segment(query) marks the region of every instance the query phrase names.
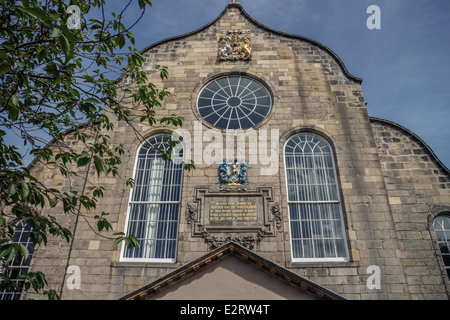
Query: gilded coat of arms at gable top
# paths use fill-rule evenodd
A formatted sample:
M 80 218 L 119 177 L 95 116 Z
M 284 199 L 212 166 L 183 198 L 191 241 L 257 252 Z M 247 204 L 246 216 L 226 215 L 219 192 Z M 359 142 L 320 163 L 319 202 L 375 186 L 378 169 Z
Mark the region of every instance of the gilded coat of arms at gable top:
M 222 31 L 223 35 L 219 36 L 219 45 L 218 56 L 219 60 L 250 60 L 252 52 L 250 35 L 248 35 L 249 31 Z

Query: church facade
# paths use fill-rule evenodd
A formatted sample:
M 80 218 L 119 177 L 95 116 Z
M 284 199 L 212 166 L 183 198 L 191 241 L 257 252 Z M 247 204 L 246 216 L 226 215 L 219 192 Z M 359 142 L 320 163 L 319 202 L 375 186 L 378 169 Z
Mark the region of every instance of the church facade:
M 310 39 L 273 30 L 252 19 L 239 3 L 232 1 L 216 19 L 198 30 L 161 41 L 146 48 L 142 52 L 149 70 L 155 65 L 168 66 L 169 79 L 150 79 L 159 87 L 166 87 L 172 94 L 156 112 L 157 116 L 176 114 L 185 118 L 182 130 L 160 125 L 138 124 L 140 138 L 126 125 L 118 121 L 113 137 L 114 144 L 124 144 L 126 152 L 117 178 L 88 176 L 105 187 L 104 198 L 97 205 L 99 212 L 109 212 L 114 231 L 136 235 L 140 248 L 127 248 L 91 230 L 96 220 L 62 215 L 55 206 L 44 213 L 55 216 L 74 233 L 70 243 L 49 239 L 47 246 L 35 248 L 30 269 L 45 272 L 50 286 L 60 292 L 62 299 L 186 299 L 211 297 L 217 299 L 302 299 L 311 298 L 346 299 L 450 299 L 450 172 L 418 136 L 396 123 L 368 116 L 360 79 L 350 74 L 338 56 L 328 48 Z M 39 180 L 54 188 L 83 188 L 82 178 L 67 181 L 35 159 L 31 170 Z M 180 161 L 164 162 L 153 147 L 167 147 L 165 137 L 175 134 L 183 138 L 175 156 L 195 161 L 196 170 L 186 171 Z M 126 187 L 124 178 L 133 176 L 136 183 L 133 188 Z M 213 290 L 218 296 L 196 294 Z M 22 299 L 39 297 L 31 293 L 22 295 Z M 70 285 L 76 272 L 78 285 Z

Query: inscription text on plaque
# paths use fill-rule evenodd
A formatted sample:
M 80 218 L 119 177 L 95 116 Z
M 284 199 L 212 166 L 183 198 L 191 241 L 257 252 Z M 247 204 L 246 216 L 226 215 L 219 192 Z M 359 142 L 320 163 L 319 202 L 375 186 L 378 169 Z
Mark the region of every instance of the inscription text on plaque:
M 216 201 L 210 204 L 210 213 L 209 217 L 210 221 L 258 221 L 258 211 L 256 203 L 252 201 Z

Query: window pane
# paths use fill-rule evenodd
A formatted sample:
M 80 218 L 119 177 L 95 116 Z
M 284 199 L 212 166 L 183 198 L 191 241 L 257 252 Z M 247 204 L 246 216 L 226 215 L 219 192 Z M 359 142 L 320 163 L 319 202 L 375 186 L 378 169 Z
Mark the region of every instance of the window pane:
M 315 240 L 313 241 L 314 247 L 314 257 L 317 258 L 321 258 L 325 257 L 324 250 L 324 244 L 323 240 Z
M 337 239 L 336 244 L 337 256 L 345 256 L 346 254 L 346 244 L 344 240 L 342 239 L 338 240 Z
M 301 240 L 294 240 L 293 238 L 292 243 L 292 247 L 293 256 L 296 257 L 303 257 L 302 242 Z
M 285 149 L 286 178 L 291 226 L 292 249 L 294 258 L 347 258 L 347 252 L 341 207 L 332 151 L 327 141 L 317 135 L 309 133 L 302 133 L 293 136 L 287 141 Z
M 8 275 L 12 281 L 18 286 L 18 290 L 14 291 L 0 290 L 0 300 L 19 300 L 21 295 L 24 283 L 24 279 L 20 279 L 20 275 L 28 273 L 29 266 L 34 252 L 35 245 L 31 241 L 29 235 L 32 230 L 31 226 L 24 222 L 25 221 L 20 221 L 16 226 L 14 231 L 13 238 L 13 243 L 23 244 L 28 250 L 30 256 L 26 259 L 22 258 L 24 257 L 16 258 L 9 263 Z
M 292 238 L 295 239 L 299 239 L 301 238 L 301 234 L 299 226 L 299 223 L 291 222 L 291 230 Z
M 311 225 L 310 221 L 302 221 L 300 222 L 301 226 L 301 230 L 302 234 L 301 233 L 301 238 L 306 239 L 312 238 L 311 237 Z
M 446 215 L 442 215 L 435 218 L 434 227 L 438 241 L 438 243 L 442 256 L 443 261 L 447 271 L 450 280 L 450 216 Z
M 178 231 L 179 215 L 182 184 L 183 164 L 175 164 L 171 161 L 164 161 L 154 148 L 169 150 L 169 146 L 165 135 L 157 135 L 147 140 L 141 148 L 138 154 L 135 175 L 136 184 L 132 191 L 132 195 L 128 215 L 127 235 L 135 235 L 141 248 L 125 248 L 123 252 L 123 258 L 166 259 L 176 259 L 176 246 Z
M 235 75 L 237 76 L 225 76 L 210 82 L 202 89 L 199 95 L 197 106 L 199 112 L 205 121 L 216 127 L 224 129 L 246 129 L 255 126 L 266 118 L 271 111 L 272 103 L 272 98 L 268 89 L 261 83 L 251 78 Z
M 439 245 L 440 250 L 442 254 L 446 254 L 450 253 L 449 246 L 449 244 L 445 242 L 440 242 Z
M 328 239 L 326 239 L 322 242 L 324 242 L 324 257 L 331 258 L 332 258 L 336 256 L 336 246 L 335 241 Z
M 443 254 L 442 257 L 446 266 L 450 266 L 450 254 Z
M 299 257 L 302 258 L 315 258 L 313 252 L 313 248 L 312 244 L 313 244 L 312 240 L 307 239 L 302 241 L 303 245 L 303 257 Z

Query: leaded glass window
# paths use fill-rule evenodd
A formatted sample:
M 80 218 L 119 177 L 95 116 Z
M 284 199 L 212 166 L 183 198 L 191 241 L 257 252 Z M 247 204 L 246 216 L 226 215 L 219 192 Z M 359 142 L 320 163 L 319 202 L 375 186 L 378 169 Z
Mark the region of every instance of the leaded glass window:
M 250 77 L 234 75 L 235 76 L 225 76 L 211 81 L 200 92 L 197 105 L 199 113 L 204 120 L 215 127 L 226 129 L 247 129 L 255 126 L 260 123 L 267 117 L 271 110 L 272 106 L 272 97 L 267 87 L 258 81 Z
M 174 262 L 176 258 L 180 204 L 182 187 L 183 169 L 183 163 L 177 164 L 170 160 L 164 161 L 157 149 L 169 150 L 168 135 L 160 134 L 149 138 L 139 149 L 134 172 L 135 185 L 132 190 L 128 210 L 126 234 L 136 236 L 139 242 L 140 248 L 130 248 L 124 247 L 122 253 L 122 261 L 137 261 Z
M 9 278 L 16 286 L 16 290 L 4 290 L 0 291 L 0 300 L 19 300 L 21 295 L 25 280 L 20 278 L 20 275 L 28 273 L 28 271 L 33 254 L 35 245 L 33 243 L 30 239 L 29 235 L 32 229 L 28 224 L 21 220 L 16 226 L 14 232 L 13 238 L 13 242 L 16 243 L 21 244 L 27 248 L 29 255 L 26 260 L 23 256 L 17 257 L 9 263 L 6 267 L 6 273 Z
M 344 230 L 343 217 L 333 154 L 331 147 L 325 139 L 318 135 L 310 133 L 301 133 L 293 136 L 288 140 L 285 146 L 285 162 L 287 185 L 287 192 L 290 222 L 290 229 L 293 261 L 347 261 L 348 252 Z
M 446 215 L 441 215 L 436 218 L 434 222 L 434 230 L 435 230 L 441 254 L 443 259 L 447 274 L 450 280 L 450 216 Z

